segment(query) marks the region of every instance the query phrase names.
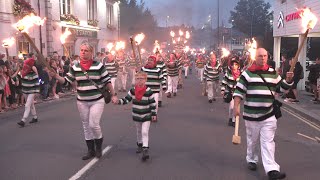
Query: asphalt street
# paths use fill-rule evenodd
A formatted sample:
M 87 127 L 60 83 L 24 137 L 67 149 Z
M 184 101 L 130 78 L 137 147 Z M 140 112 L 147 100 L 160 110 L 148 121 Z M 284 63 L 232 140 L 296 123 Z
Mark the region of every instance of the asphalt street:
M 78 173 L 79 179 L 98 180 L 188 180 L 268 180 L 260 160 L 257 171 L 253 172 L 247 169 L 245 158 L 246 152 L 246 140 L 244 123 L 242 118 L 240 124 L 240 135 L 243 143 L 234 146 L 231 142 L 234 129 L 227 126 L 228 114 L 228 105 L 219 97 L 216 102 L 209 104 L 206 96 L 201 96 L 199 80 L 192 75 L 184 81 L 184 87 L 179 91 L 177 96 L 169 99 L 164 96 L 163 105 L 159 110 L 158 122 L 151 125 L 149 142 L 151 159 L 146 162 L 141 162 L 140 155 L 135 154 L 136 144 L 136 131 L 131 116 L 131 104 L 123 106 L 110 104 L 106 105 L 101 122 L 104 138 L 103 148 L 110 148 L 101 159 L 88 165 L 89 161 L 80 160 L 86 151 L 82 127 L 76 105 L 76 99 L 72 96 L 54 101 L 37 104 L 36 108 L 39 118 L 39 123 L 30 125 L 28 122 L 25 128 L 19 128 L 16 123 L 21 119 L 23 109 L 0 114 L 0 180 L 45 180 L 69 179 Z M 281 167 L 281 171 L 286 171 L 288 180 L 314 180 L 319 178 L 320 156 L 320 144 L 298 135 L 300 133 L 313 137 L 320 137 L 320 128 L 319 124 L 311 126 L 296 116 L 293 111 L 289 113 L 283 109 L 283 117 L 278 120 L 278 127 L 275 139 L 276 143 L 276 160 Z M 118 97 L 124 97 L 126 93 L 120 93 Z

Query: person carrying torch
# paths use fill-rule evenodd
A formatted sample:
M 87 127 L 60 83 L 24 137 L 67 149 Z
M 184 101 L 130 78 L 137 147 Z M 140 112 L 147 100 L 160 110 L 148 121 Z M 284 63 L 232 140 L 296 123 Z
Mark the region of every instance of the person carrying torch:
M 264 169 L 270 180 L 282 179 L 286 177 L 286 173 L 280 172 L 280 167 L 275 160 L 275 145 L 274 138 L 277 127 L 277 119 L 276 117 L 278 114 L 274 105 L 276 89 L 280 88 L 281 91 L 287 91 L 293 84 L 292 80 L 293 76 L 292 72 L 287 73 L 286 79 L 282 79 L 278 73 L 267 65 L 268 53 L 264 48 L 257 48 L 255 59 L 250 67 L 242 73 L 238 82 L 237 82 L 235 91 L 233 95 L 234 101 L 234 116 L 240 116 L 240 102 L 245 98 L 244 104 L 243 117 L 245 121 L 247 140 L 247 151 L 246 160 L 248 165 L 248 169 L 254 171 L 257 169 L 258 157 L 258 140 L 260 135 L 260 141 L 262 161 Z

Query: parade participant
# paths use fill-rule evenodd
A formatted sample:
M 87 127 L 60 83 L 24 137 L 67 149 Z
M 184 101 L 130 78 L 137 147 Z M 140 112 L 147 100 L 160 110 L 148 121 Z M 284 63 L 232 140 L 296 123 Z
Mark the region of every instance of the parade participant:
M 115 83 L 117 78 L 118 68 L 119 66 L 117 62 L 115 61 L 114 57 L 111 53 L 107 52 L 107 56 L 103 59 L 103 64 L 108 72 L 109 76 L 110 74 L 111 82 L 113 89 L 115 88 Z
M 168 88 L 166 93 L 168 98 L 171 98 L 171 94 L 172 92 L 174 97 L 175 96 L 177 95 L 177 89 L 179 78 L 179 74 L 181 74 L 181 72 L 180 63 L 177 61 L 176 56 L 173 52 L 172 54 L 171 52 L 169 62 L 166 63 L 167 70 L 168 76 Z
M 209 103 L 212 103 L 212 101 L 216 101 L 217 89 L 218 91 L 219 85 L 219 73 L 221 72 L 221 68 L 219 63 L 218 63 L 216 59 L 216 55 L 213 53 L 212 53 L 208 62 L 205 66 L 204 71 L 204 76 L 207 84 L 206 87 L 206 91 L 208 95 L 208 99 Z
M 190 63 L 190 61 L 187 55 L 186 54 L 183 56 L 183 60 L 182 60 L 184 71 L 185 79 L 187 79 L 189 69 Z
M 270 180 L 282 179 L 286 177 L 285 173 L 280 172 L 280 166 L 275 161 L 274 152 L 275 154 L 275 145 L 274 138 L 277 127 L 277 120 L 275 116 L 275 110 L 273 104 L 275 91 L 280 85 L 280 90 L 284 91 L 288 90 L 293 83 L 292 82 L 293 73 L 287 72 L 286 79 L 282 79 L 278 73 L 267 65 L 268 54 L 266 50 L 262 48 L 258 48 L 256 54 L 256 60 L 248 69 L 242 73 L 238 82 L 237 81 L 236 89 L 234 93 L 234 116 L 240 116 L 240 101 L 245 97 L 243 117 L 245 121 L 247 140 L 247 154 L 246 159 L 249 169 L 254 171 L 257 169 L 258 155 L 258 148 L 257 148 L 259 136 L 260 136 L 261 155 L 263 164 L 265 171 L 268 175 Z
M 101 116 L 103 112 L 105 104 L 104 97 L 98 89 L 91 83 L 89 79 L 91 79 L 98 84 L 101 89 L 103 86 L 107 86 L 112 96 L 112 101 L 116 101 L 117 99 L 115 96 L 114 90 L 110 82 L 110 77 L 106 69 L 101 62 L 95 61 L 93 59 L 93 46 L 86 42 L 80 45 L 80 63 L 71 67 L 69 71 L 65 77 L 60 77 L 56 72 L 49 71 L 50 75 L 57 79 L 60 83 L 66 86 L 73 82 L 77 82 L 77 104 L 84 131 L 84 135 L 86 142 L 88 150 L 87 154 L 81 158 L 85 160 L 95 157 L 100 158 L 102 155 L 102 150 L 103 136 L 102 131 L 100 126 L 100 122 Z
M 30 110 L 33 117 L 33 119 L 28 123 L 34 123 L 38 122 L 38 118 L 36 112 L 34 101 L 35 94 L 40 92 L 40 88 L 39 77 L 37 69 L 35 66 L 35 58 L 33 53 L 30 53 L 27 60 L 24 61 L 24 64 L 22 70 L 19 75 L 21 76 L 22 91 L 26 100 L 25 109 L 22 119 L 17 123 L 20 127 L 24 127 L 25 125 L 26 120 L 30 114 Z
M 180 68 L 182 69 L 183 61 L 183 54 L 181 51 L 180 53 L 176 53 L 176 58 L 181 67 Z M 178 74 L 179 79 L 178 80 L 178 84 L 177 89 L 178 89 L 182 88 L 183 84 L 182 74 L 182 70 L 180 72 L 179 70 L 179 76 Z
M 203 79 L 204 67 L 206 63 L 205 62 L 204 56 L 201 54 L 200 53 L 197 57 L 196 64 L 198 79 L 199 78 L 202 83 L 203 81 Z
M 151 120 L 156 122 L 157 116 L 156 109 L 156 105 L 151 88 L 147 87 L 145 83 L 146 83 L 147 79 L 147 74 L 143 72 L 139 72 L 135 75 L 136 81 L 136 85 L 130 89 L 126 97 L 119 99 L 116 104 L 120 104 L 124 105 L 132 101 L 132 112 L 133 120 L 136 124 L 137 136 L 137 148 L 136 153 L 142 153 L 142 161 L 149 159 L 149 131 L 150 125 Z
M 133 53 L 132 52 L 128 58 L 128 64 L 129 76 L 131 80 L 131 85 L 134 86 L 135 84 L 135 76 L 137 69 L 138 64 L 137 61 L 137 57 L 134 57 Z
M 141 68 L 141 71 L 147 73 L 147 80 L 145 84 L 148 87 L 152 90 L 154 99 L 155 99 L 156 105 L 156 111 L 158 114 L 158 108 L 159 94 L 162 86 L 162 90 L 166 91 L 166 82 L 164 78 L 160 68 L 156 67 L 157 65 L 157 61 L 155 56 L 149 56 L 147 60 L 147 62 L 145 66 Z
M 2 97 L 4 94 L 4 89 L 6 84 L 6 80 L 4 76 L 3 65 L 0 65 L 0 113 L 1 113 L 5 112 L 2 110 Z
M 160 68 L 161 72 L 162 75 L 165 81 L 166 84 L 167 78 L 167 69 L 163 58 L 161 54 L 159 53 L 160 52 L 156 53 L 157 62 L 157 66 L 155 67 Z M 163 93 L 161 90 L 159 93 L 158 107 L 161 107 L 162 105 L 162 99 Z M 159 88 L 162 89 L 162 87 Z
M 239 58 L 237 57 L 232 57 L 230 63 L 230 65 L 225 74 L 221 84 L 221 93 L 224 97 L 225 98 L 225 102 L 229 103 L 229 118 L 228 125 L 234 127 L 235 125 L 235 116 L 233 115 L 234 101 L 232 97 L 236 86 L 236 84 L 239 79 L 241 73 L 240 66 Z
M 128 72 L 126 70 L 126 61 L 123 50 L 119 50 L 116 58 L 116 62 L 119 64 L 118 71 L 118 76 L 117 74 L 118 82 L 118 91 L 121 92 L 126 92 L 126 85 Z

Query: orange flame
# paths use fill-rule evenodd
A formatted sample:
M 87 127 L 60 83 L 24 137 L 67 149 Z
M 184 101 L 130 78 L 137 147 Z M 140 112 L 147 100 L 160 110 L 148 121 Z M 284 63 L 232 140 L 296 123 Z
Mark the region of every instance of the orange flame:
M 13 45 L 15 41 L 15 38 L 11 37 L 11 38 L 4 39 L 2 45 L 3 47 L 7 48 Z
M 187 52 L 191 49 L 190 48 L 189 46 L 185 46 L 184 51 Z
M 189 39 L 190 38 L 190 34 L 189 31 L 186 31 L 186 39 Z
M 175 37 L 175 33 L 172 31 L 171 30 L 170 35 L 172 38 Z
M 318 19 L 317 18 L 311 11 L 309 8 L 306 8 L 301 10 L 300 14 L 302 21 L 303 31 L 306 31 L 308 29 L 312 29 L 314 28 L 316 24 Z
M 112 43 L 108 43 L 107 46 L 108 51 L 111 52 L 111 51 L 114 46 L 114 44 Z
M 122 50 L 125 49 L 125 42 L 121 41 L 117 41 L 119 42 L 116 42 L 116 48 L 115 46 L 116 51 L 120 50 L 121 48 Z
M 141 50 L 141 54 L 144 54 L 146 51 L 143 47 Z
M 153 52 L 156 53 L 158 50 L 160 53 L 160 46 L 158 42 L 158 40 L 155 40 Z
M 146 36 L 142 33 L 139 34 L 135 36 L 135 40 L 138 46 L 140 44 L 145 37 Z
M 252 39 L 252 43 L 250 42 L 247 44 L 251 47 L 247 50 L 249 51 L 251 60 L 255 60 L 256 57 L 257 43 L 253 37 Z
M 184 43 L 185 45 L 187 42 L 187 40 L 185 40 Z
M 225 48 L 222 48 L 222 54 L 221 58 L 228 57 L 230 55 L 230 51 Z
M 21 32 L 29 33 L 28 32 L 28 31 L 32 26 L 33 28 L 33 25 L 43 26 L 44 22 L 45 22 L 46 18 L 41 19 L 41 17 L 37 16 L 35 16 L 32 12 L 31 14 L 26 16 L 22 19 L 17 22 L 18 23 L 13 24 L 13 27 L 20 31 Z
M 64 33 L 60 36 L 60 40 L 62 44 L 65 44 L 65 41 L 68 36 L 72 34 L 70 30 L 69 32 L 69 28 L 66 28 Z
M 113 49 L 111 52 L 112 55 L 115 55 L 116 53 Z
M 183 36 L 184 32 L 181 30 L 179 30 L 179 35 L 182 36 Z

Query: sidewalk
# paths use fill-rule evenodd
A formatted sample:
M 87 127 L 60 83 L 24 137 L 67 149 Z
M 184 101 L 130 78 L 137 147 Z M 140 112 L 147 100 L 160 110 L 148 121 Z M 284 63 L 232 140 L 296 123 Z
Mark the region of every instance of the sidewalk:
M 314 99 L 314 98 L 313 94 L 310 93 L 303 90 L 298 92 L 299 94 L 299 98 L 298 98 L 300 102 L 294 103 L 288 102 L 284 102 L 284 99 L 279 98 L 277 99 L 283 103 L 283 107 L 285 107 L 294 111 L 300 114 L 304 117 L 316 122 L 320 123 L 320 104 L 315 104 L 310 100 Z

